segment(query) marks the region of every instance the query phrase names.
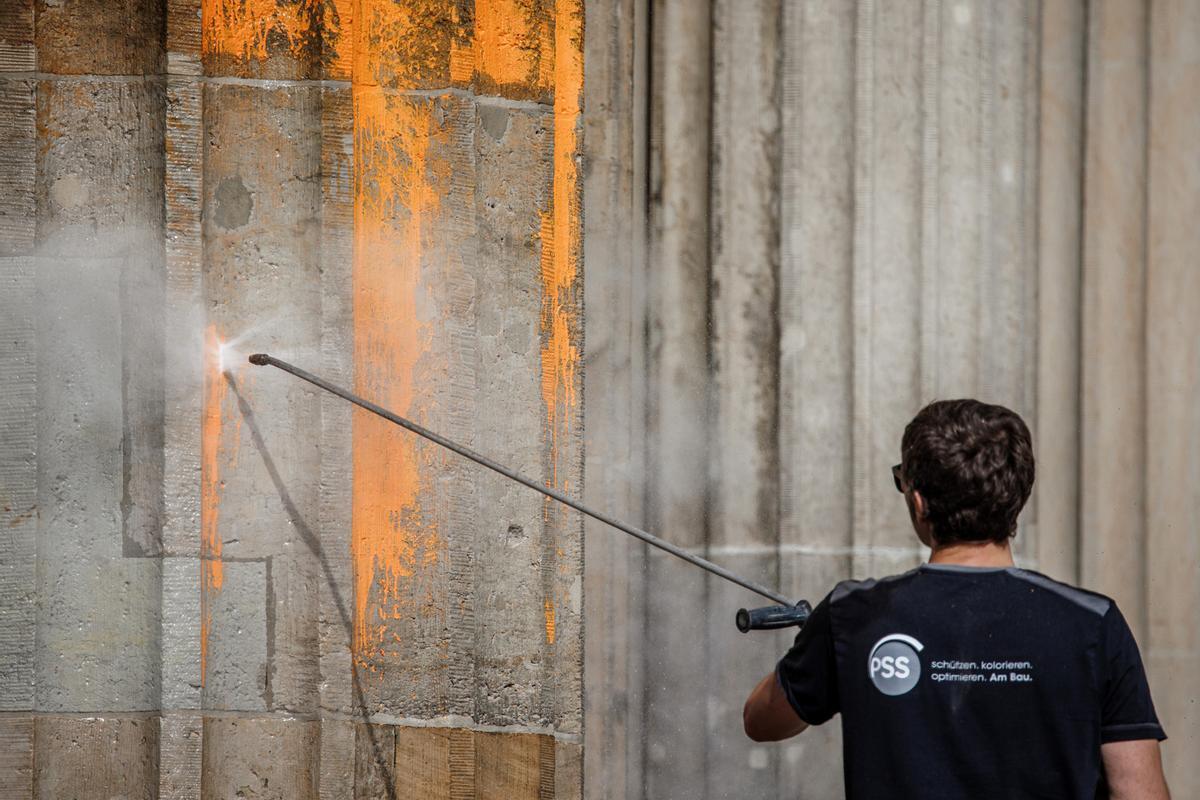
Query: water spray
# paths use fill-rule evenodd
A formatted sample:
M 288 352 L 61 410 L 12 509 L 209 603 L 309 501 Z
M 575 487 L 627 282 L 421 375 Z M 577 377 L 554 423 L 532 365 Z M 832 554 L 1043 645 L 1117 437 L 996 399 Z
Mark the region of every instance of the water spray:
M 793 603 L 781 594 L 747 579 L 644 530 L 592 509 L 558 490 L 544 486 L 537 481 L 350 392 L 291 364 L 264 353 L 249 355 L 248 361 L 255 366 L 274 366 L 460 455 L 603 523 L 719 577 L 775 602 L 780 605 L 754 609 L 739 609 L 734 620 L 741 632 L 759 629 L 772 629 L 803 625 L 812 611 L 810 604 L 803 600 Z

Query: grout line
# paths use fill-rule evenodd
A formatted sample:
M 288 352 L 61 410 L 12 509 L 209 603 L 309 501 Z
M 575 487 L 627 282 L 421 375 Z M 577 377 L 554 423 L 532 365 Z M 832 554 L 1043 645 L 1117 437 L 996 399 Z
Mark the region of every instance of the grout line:
M 173 76 L 162 74 L 147 74 L 143 75 L 123 74 L 59 74 L 34 71 L 0 71 L 0 80 L 21 80 L 54 81 L 66 83 L 95 83 L 100 84 L 157 82 Z
M 33 71 L 0 71 L 0 80 L 27 80 L 102 84 L 155 82 L 169 79 L 176 82 L 221 86 L 243 86 L 276 89 L 296 87 L 351 89 L 355 86 L 351 81 L 320 79 L 260 79 L 225 76 L 201 76 L 183 73 L 169 73 L 138 75 L 119 74 L 107 75 L 83 74 L 62 74 Z M 368 84 L 358 86 L 379 89 L 385 93 L 400 96 L 435 98 L 449 95 L 492 106 L 524 110 L 552 111 L 554 104 L 530 100 L 518 100 L 494 95 L 478 95 L 467 89 L 448 87 L 424 89 L 399 89 Z
M 86 711 L 82 712 L 0 711 L 0 719 L 29 718 L 95 720 L 108 718 L 131 719 L 150 719 L 184 714 L 213 718 L 264 719 L 306 722 L 332 720 L 415 728 L 448 728 L 469 730 L 482 733 L 551 735 L 558 741 L 577 744 L 582 742 L 582 734 L 556 731 L 549 727 L 526 725 L 490 725 L 476 723 L 468 717 L 453 715 L 426 719 L 402 717 L 385 714 L 360 715 L 331 712 L 305 714 L 282 711 L 274 712 L 180 708 L 144 711 Z

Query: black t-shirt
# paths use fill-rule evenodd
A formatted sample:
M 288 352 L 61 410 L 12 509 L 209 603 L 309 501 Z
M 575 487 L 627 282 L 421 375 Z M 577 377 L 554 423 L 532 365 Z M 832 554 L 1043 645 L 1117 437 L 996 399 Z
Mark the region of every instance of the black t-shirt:
M 1154 709 L 1140 655 L 1127 624 L 1112 599 L 1063 584 L 1035 572 L 1013 568 L 981 568 L 926 564 L 905 574 L 880 580 L 842 582 L 817 606 L 795 644 L 778 664 L 776 677 L 800 718 L 815 726 L 841 712 L 847 799 L 904 798 L 938 799 L 1039 798 L 1094 800 L 1104 785 L 1100 744 L 1114 741 L 1165 738 Z

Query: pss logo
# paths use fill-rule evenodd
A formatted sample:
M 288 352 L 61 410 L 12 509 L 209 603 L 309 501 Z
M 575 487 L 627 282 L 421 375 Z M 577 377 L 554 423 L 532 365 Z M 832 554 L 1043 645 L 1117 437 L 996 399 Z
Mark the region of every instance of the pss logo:
M 925 648 L 918 640 L 908 635 L 896 633 L 887 635 L 874 644 L 870 652 L 868 670 L 871 681 L 880 692 L 889 696 L 896 696 L 904 694 L 911 690 L 918 682 L 921 672 L 921 665 L 918 653 Z

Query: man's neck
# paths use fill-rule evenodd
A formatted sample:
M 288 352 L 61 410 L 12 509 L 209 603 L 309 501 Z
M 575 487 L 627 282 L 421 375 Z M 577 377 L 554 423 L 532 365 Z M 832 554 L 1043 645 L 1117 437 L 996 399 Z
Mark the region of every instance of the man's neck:
M 935 546 L 932 550 L 929 563 L 955 564 L 964 566 L 983 567 L 1009 567 L 1014 565 L 1009 540 L 1000 543 L 992 542 L 958 542 L 945 545 Z

